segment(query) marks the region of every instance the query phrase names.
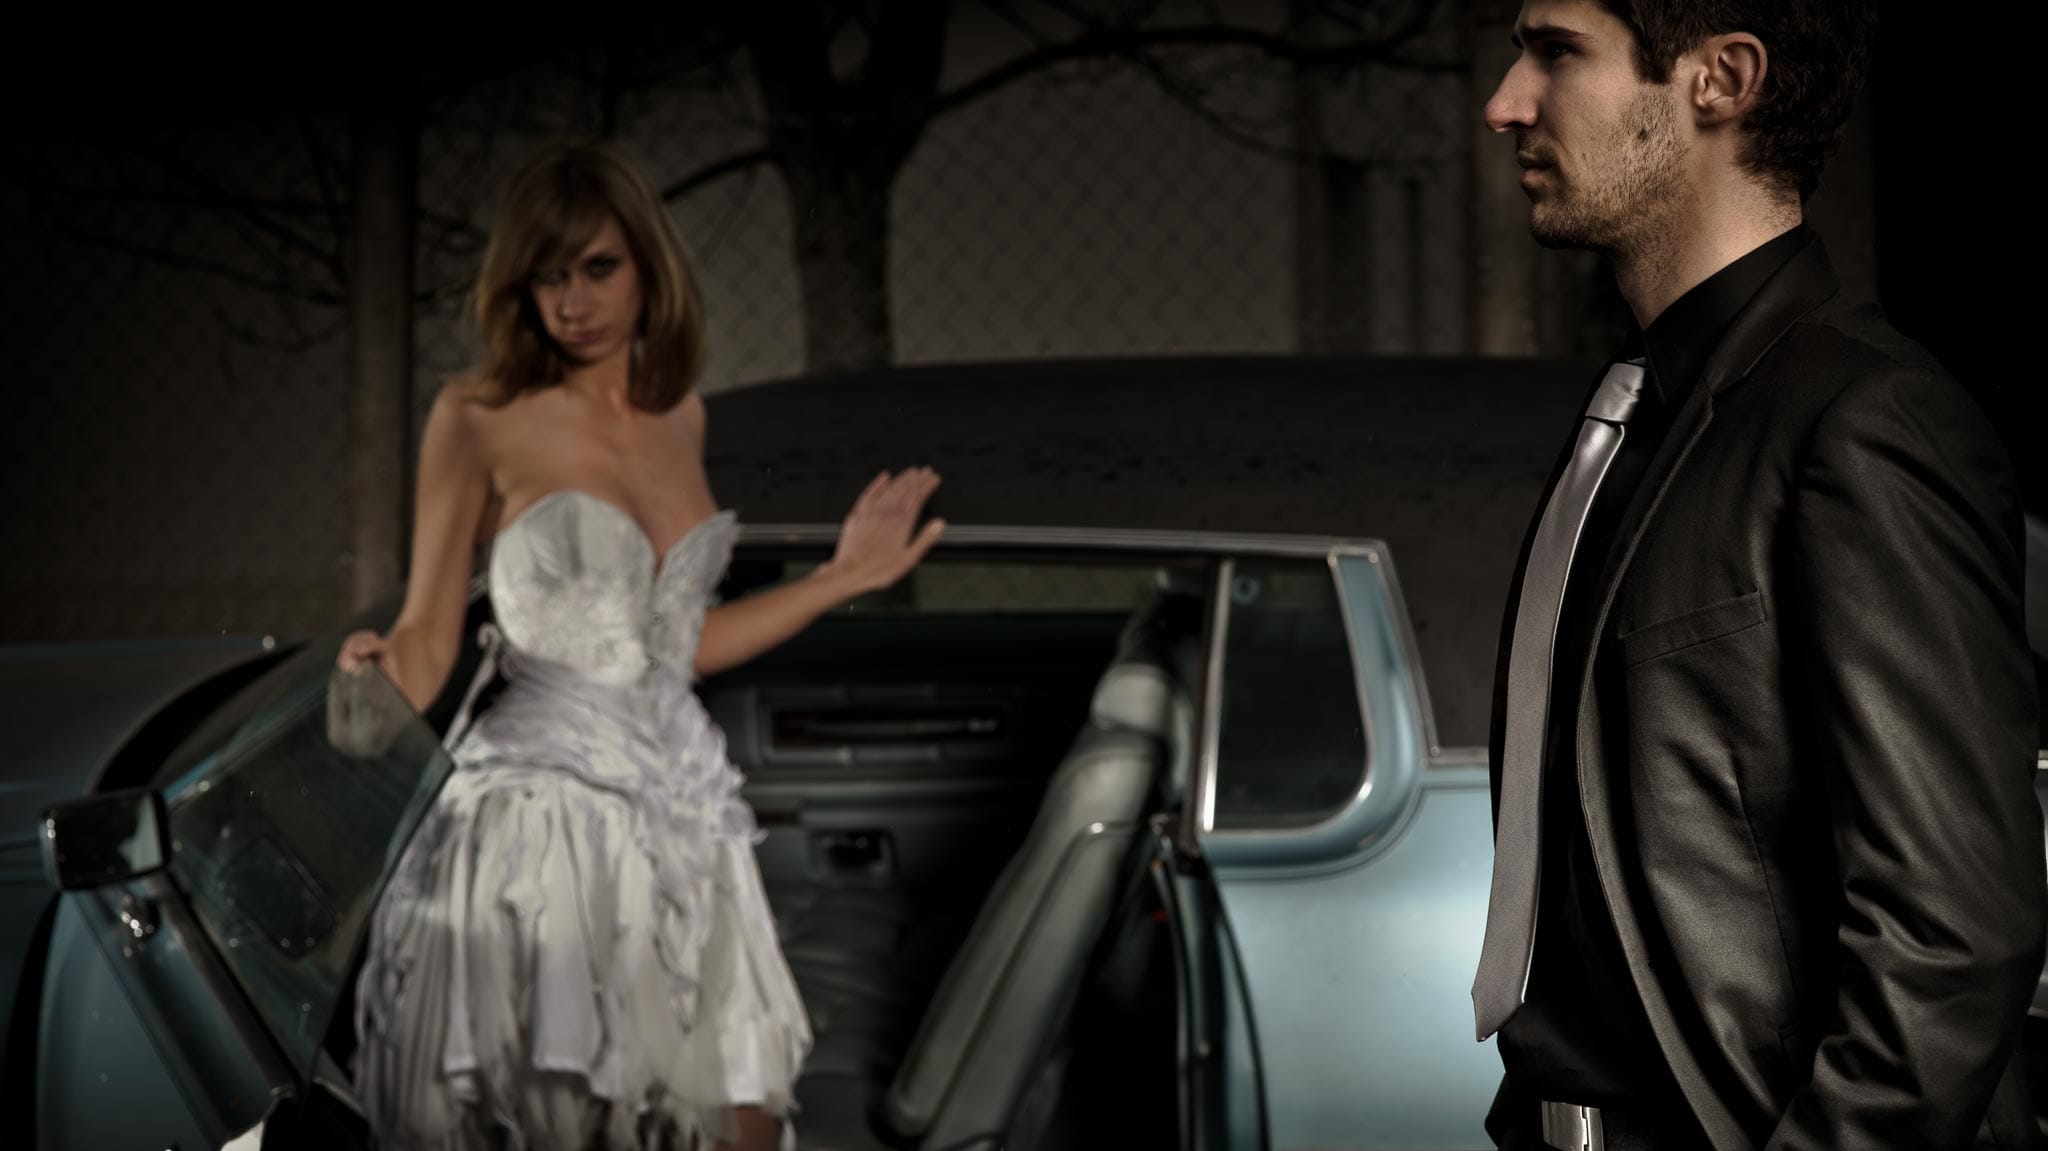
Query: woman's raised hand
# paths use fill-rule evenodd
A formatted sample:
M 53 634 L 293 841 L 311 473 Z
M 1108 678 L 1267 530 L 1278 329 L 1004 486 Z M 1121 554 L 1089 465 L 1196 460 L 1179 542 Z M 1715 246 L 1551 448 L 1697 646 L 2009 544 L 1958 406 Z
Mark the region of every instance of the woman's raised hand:
M 895 475 L 883 471 L 864 489 L 845 519 L 834 556 L 827 566 L 857 594 L 892 586 L 919 563 L 944 532 L 945 521 L 934 518 L 920 529 L 917 523 L 929 498 L 941 483 L 941 476 L 929 467 L 917 467 Z

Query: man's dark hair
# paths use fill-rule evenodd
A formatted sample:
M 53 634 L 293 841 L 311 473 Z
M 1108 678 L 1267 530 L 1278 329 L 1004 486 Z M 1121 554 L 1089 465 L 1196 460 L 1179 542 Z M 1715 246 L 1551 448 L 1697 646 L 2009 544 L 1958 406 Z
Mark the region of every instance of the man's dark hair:
M 1646 82 L 1668 83 L 1677 57 L 1713 35 L 1748 31 L 1764 44 L 1768 65 L 1759 100 L 1741 126 L 1749 145 L 1743 158 L 1749 167 L 1796 189 L 1802 201 L 1812 196 L 1863 83 L 1874 37 L 1876 4 L 1870 0 L 1601 0 L 1604 6 L 1629 26 L 1635 38 L 1637 71 Z

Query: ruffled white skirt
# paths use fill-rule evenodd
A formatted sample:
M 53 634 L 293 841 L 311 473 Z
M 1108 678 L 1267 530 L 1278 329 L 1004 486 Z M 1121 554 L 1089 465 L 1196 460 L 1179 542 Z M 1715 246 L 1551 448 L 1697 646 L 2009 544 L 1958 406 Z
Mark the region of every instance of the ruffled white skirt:
M 457 767 L 412 841 L 376 912 L 358 994 L 356 1088 L 385 1147 L 410 1148 L 705 1148 L 732 1137 L 732 1109 L 753 1106 L 785 1118 L 812 1033 L 783 955 L 752 851 L 752 822 L 737 801 L 738 776 L 724 760 L 723 741 L 693 698 L 665 701 L 659 739 L 628 739 L 605 726 L 618 714 L 586 707 L 532 706 L 512 690 L 455 748 Z

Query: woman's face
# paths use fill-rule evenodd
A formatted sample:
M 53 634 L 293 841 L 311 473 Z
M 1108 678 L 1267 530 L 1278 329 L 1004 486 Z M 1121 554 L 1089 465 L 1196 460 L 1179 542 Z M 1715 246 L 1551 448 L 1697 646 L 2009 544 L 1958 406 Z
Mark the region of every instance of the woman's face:
M 529 290 L 546 331 L 569 358 L 583 364 L 599 363 L 627 351 L 636 335 L 642 311 L 643 295 L 635 263 L 617 220 L 610 218 L 568 266 L 537 271 Z

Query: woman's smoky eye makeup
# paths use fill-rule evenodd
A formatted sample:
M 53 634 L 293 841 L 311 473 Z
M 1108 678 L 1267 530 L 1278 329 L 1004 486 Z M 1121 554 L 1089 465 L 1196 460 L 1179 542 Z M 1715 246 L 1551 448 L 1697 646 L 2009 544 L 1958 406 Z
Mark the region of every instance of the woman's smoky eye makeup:
M 584 261 L 582 266 L 585 274 L 590 280 L 602 280 L 616 270 L 620 262 L 618 257 L 611 255 L 599 255 Z M 530 278 L 532 285 L 540 287 L 555 287 L 566 283 L 569 275 L 567 268 L 556 268 L 534 272 Z

